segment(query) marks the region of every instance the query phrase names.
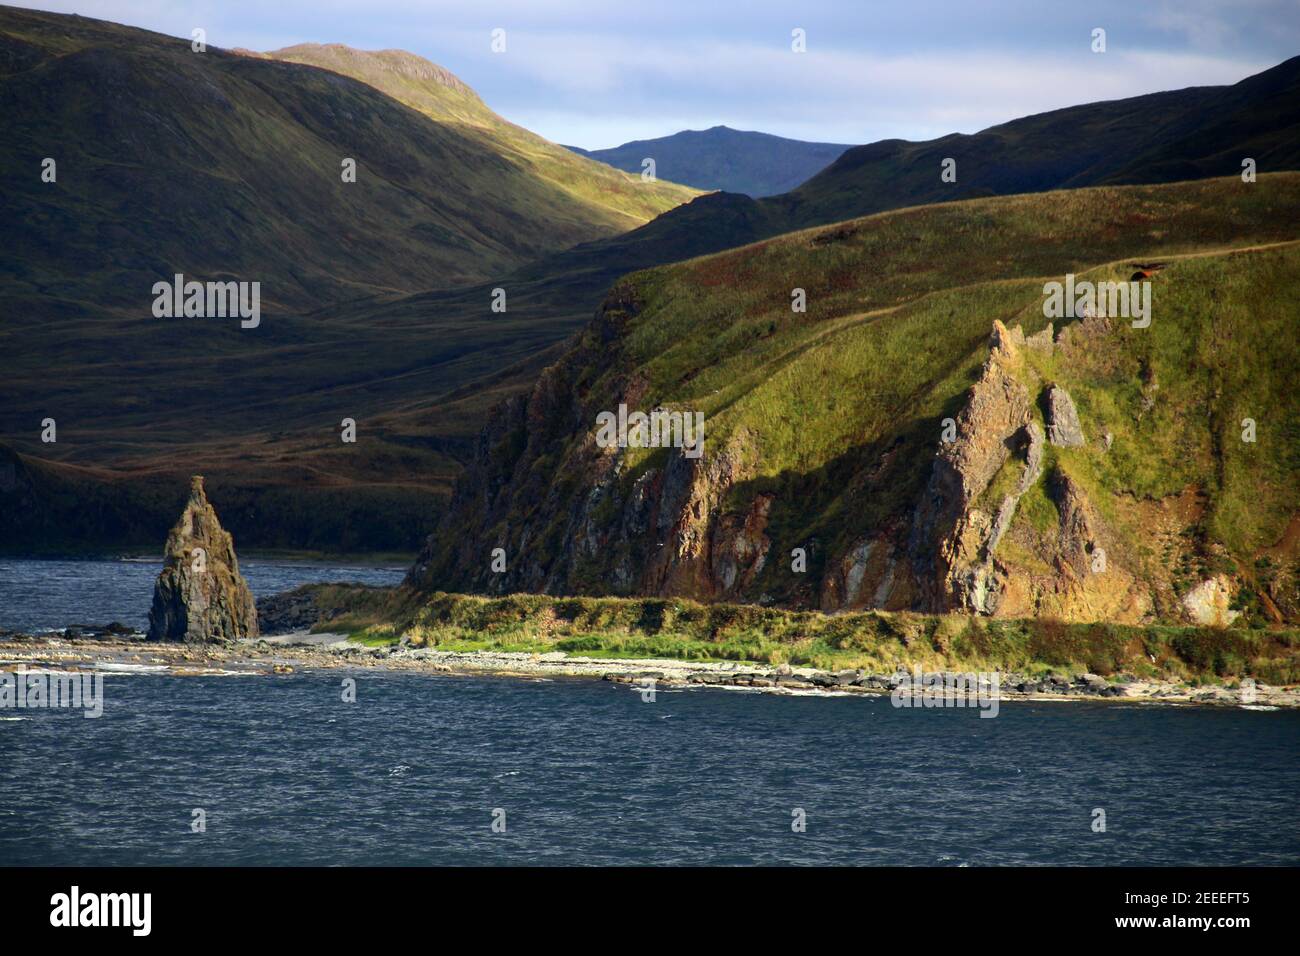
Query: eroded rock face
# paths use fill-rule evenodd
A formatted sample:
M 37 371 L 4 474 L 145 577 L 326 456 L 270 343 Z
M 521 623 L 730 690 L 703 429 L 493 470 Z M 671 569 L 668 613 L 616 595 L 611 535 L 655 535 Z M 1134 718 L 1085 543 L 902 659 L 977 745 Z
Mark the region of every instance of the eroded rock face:
M 493 416 L 443 521 L 406 581 L 421 590 L 682 596 L 705 601 L 770 602 L 825 610 L 949 611 L 1007 617 L 1045 616 L 1073 621 L 1149 619 L 1155 605 L 1149 570 L 1123 533 L 1133 502 L 1109 500 L 1090 478 L 1087 455 L 1055 455 L 1051 446 L 1086 446 L 1083 424 L 1069 393 L 1043 380 L 1039 354 L 1055 350 L 1068 362 L 1076 350 L 1094 349 L 1108 326 L 1096 319 L 1031 335 L 994 321 L 987 359 L 955 418 L 955 441 L 934 445 L 900 434 L 869 449 L 851 448 L 813 481 L 834 480 L 845 516 L 884 495 L 898 498 L 871 523 L 841 536 L 831 524 L 800 532 L 798 483 L 770 482 L 763 469 L 764 435 L 746 428 L 708 433 L 702 459 L 671 448 L 651 459 L 596 442 L 595 420 L 601 409 L 648 407 L 654 392 L 641 372 L 605 375 L 623 366 L 621 326 L 637 311 L 636 301 L 615 290 L 571 353 L 543 374 L 530 395 L 511 398 Z M 1107 447 L 1103 422 L 1092 421 L 1098 456 Z M 492 566 L 489 551 L 499 546 L 508 557 L 503 567 Z
M 1231 580 L 1223 575 L 1217 575 L 1202 582 L 1187 592 L 1183 597 L 1181 603 L 1191 621 L 1199 625 L 1224 627 L 1233 623 L 1241 612 L 1230 608 L 1234 589 Z
M 1054 385 L 1047 389 L 1045 415 L 1048 439 L 1054 445 L 1060 447 L 1079 447 L 1086 443 L 1080 423 L 1076 407 L 1070 395 L 1062 388 Z
M 150 616 L 149 639 L 163 641 L 218 642 L 258 636 L 258 621 L 253 597 L 239 570 L 231 536 L 221 527 L 215 511 L 207 501 L 202 476 L 191 478 L 190 496 L 180 519 L 169 534 L 164 555 L 164 568 L 156 582 Z
M 995 529 L 994 517 L 972 507 L 1016 447 L 1018 434 L 1041 463 L 1041 454 L 1029 428 L 1032 408 L 1030 394 L 1013 372 L 1025 339 L 1019 328 L 1009 332 L 1001 322 L 994 321 L 990 353 L 962 411 L 957 415 L 957 440 L 941 446 L 915 520 L 910 546 L 918 580 L 925 583 L 926 610 L 947 610 L 960 608 L 989 613 L 996 607 L 996 582 L 986 554 Z

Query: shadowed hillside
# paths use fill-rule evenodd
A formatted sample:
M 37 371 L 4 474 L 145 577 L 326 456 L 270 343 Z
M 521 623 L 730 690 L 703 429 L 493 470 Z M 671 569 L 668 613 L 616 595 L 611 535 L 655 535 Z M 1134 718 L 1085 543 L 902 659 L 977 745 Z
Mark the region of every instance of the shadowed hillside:
M 828 226 L 625 277 L 609 294 L 596 318 L 526 397 L 513 398 L 493 416 L 444 522 L 410 577 L 423 589 L 677 596 L 837 609 L 870 607 L 1094 620 L 1300 620 L 1300 401 L 1290 383 L 1300 365 L 1300 174 L 1276 174 L 1248 184 L 1238 177 L 1164 186 L 1100 188 L 919 207 Z M 1137 263 L 1155 263 L 1150 327 L 1134 329 L 1125 319 L 1045 319 L 1043 283 L 1066 276 L 1127 282 Z M 619 407 L 705 413 L 705 455 L 694 460 L 678 448 L 610 448 L 597 445 L 597 414 Z M 806 314 L 791 309 L 794 287 L 807 292 Z M 493 548 L 505 549 L 507 569 L 492 570 Z M 1247 418 L 1256 423 L 1256 441 L 1242 440 Z
M 450 73 L 407 53 L 306 45 L 267 54 L 192 53 L 187 42 L 90 20 L 4 9 L 0 11 L 2 228 L 15 254 L 0 261 L 0 341 L 8 360 L 0 388 L 0 439 L 21 454 L 36 498 L 29 513 L 0 494 L 0 545 L 16 550 L 150 543 L 175 515 L 175 482 L 202 469 L 214 493 L 247 502 L 231 529 L 251 545 L 327 547 L 342 515 L 365 514 L 367 495 L 390 519 L 348 533 L 355 547 L 413 548 L 433 522 L 492 403 L 527 390 L 564 340 L 586 324 L 622 275 L 874 211 L 976 194 L 1238 173 L 1241 155 L 1256 157 L 1261 172 L 1296 165 L 1297 59 L 1231 87 L 1193 89 L 1067 109 L 928 144 L 890 142 L 855 148 L 795 192 L 758 200 L 732 193 L 703 195 L 626 233 L 609 234 L 686 194 L 669 183 L 648 184 L 572 154 L 500 119 Z M 195 278 L 261 281 L 263 322 L 251 331 L 230 320 L 161 320 L 149 315 L 151 283 L 178 270 Z M 293 502 L 280 526 L 252 505 L 258 499 Z M 358 159 L 357 183 L 339 181 L 340 154 Z M 58 182 L 40 182 L 41 158 L 58 156 Z M 940 181 L 939 160 L 958 159 L 958 183 Z M 39 440 L 46 417 L 58 421 L 58 443 Z M 357 442 L 339 441 L 344 418 L 357 422 Z M 505 313 L 491 309 L 496 288 L 509 296 Z
M 380 292 L 447 286 L 494 274 L 546 252 L 631 227 L 683 200 L 687 191 L 667 184 L 644 184 L 550 146 L 568 165 L 571 180 L 592 179 L 586 188 L 557 185 L 462 121 L 434 122 L 367 85 L 321 70 L 218 50 L 194 53 L 188 42 L 98 21 L 0 9 L 0 103 L 4 117 L 3 156 L 6 240 L 24 245 L 21 260 L 4 260 L 5 295 L 55 298 L 52 308 L 87 301 L 147 305 L 150 283 L 171 271 L 261 280 L 266 303 L 285 308 L 311 307 Z M 57 161 L 57 182 L 42 182 L 42 159 Z M 342 181 L 343 159 L 356 160 L 356 182 Z M 477 103 L 472 93 L 459 84 L 456 95 Z
M 1074 188 L 1105 183 L 1152 183 L 1240 174 L 1242 157 L 1255 158 L 1260 172 L 1300 169 L 1300 56 L 1230 87 L 1203 87 L 1069 108 L 1019 119 L 971 136 L 954 135 L 921 144 L 894 140 L 849 149 L 830 167 L 791 193 L 761 199 L 721 192 L 703 195 L 630 232 L 584 244 L 528 264 L 470 294 L 467 301 L 480 302 L 495 284 L 507 286 L 535 324 L 556 328 L 558 338 L 585 322 L 613 282 L 629 272 L 734 248 L 792 231 L 900 207 L 989 195 Z M 374 306 L 386 321 L 395 323 L 432 312 L 460 314 L 468 293 L 458 290 L 393 297 Z M 956 184 L 940 181 L 941 160 L 950 156 L 958 160 Z
M 563 333 L 538 333 L 492 310 L 489 287 L 469 319 L 393 328 L 329 320 L 321 310 L 420 290 L 481 280 L 548 252 L 630 228 L 693 194 L 669 183 L 649 184 L 574 155 L 499 118 L 450 73 L 411 55 L 315 47 L 326 67 L 356 61 L 362 74 L 393 68 L 395 100 L 373 84 L 308 65 L 210 48 L 194 53 L 188 41 L 89 19 L 0 8 L 0 235 L 13 254 L 0 258 L 0 339 L 7 370 L 0 384 L 0 439 L 44 460 L 28 462 L 45 511 L 0 535 L 5 547 L 144 543 L 176 503 L 163 489 L 193 466 L 208 469 L 216 494 L 234 485 L 249 500 L 273 487 L 325 505 L 316 522 L 332 526 L 340 497 L 373 491 L 377 510 L 406 498 L 400 543 L 380 534 L 369 545 L 413 547 L 416 515 L 427 514 L 456 472 L 456 444 L 472 435 L 497 385 Z M 261 323 L 245 330 L 236 318 L 155 319 L 153 285 L 178 273 L 197 280 L 260 282 Z M 263 517 L 248 524 L 268 544 L 325 543 L 308 518 L 293 521 L 294 534 L 269 529 Z M 415 435 L 402 417 L 435 406 L 438 435 Z M 341 446 L 338 431 L 345 416 L 360 421 L 358 444 Z M 457 389 L 482 379 L 472 412 Z M 57 443 L 39 440 L 45 419 L 57 421 Z M 342 161 L 356 160 L 356 182 L 344 182 Z M 46 157 L 55 161 L 53 182 L 41 177 Z
M 1071 107 L 1014 120 L 969 136 L 956 134 L 923 143 L 889 140 L 849 150 L 823 172 L 787 196 L 776 198 L 791 228 L 825 222 L 829 214 L 841 219 L 899 206 L 994 195 L 1111 184 L 1168 182 L 1241 173 L 1243 157 L 1254 158 L 1261 172 L 1300 169 L 1300 56 L 1227 87 L 1199 87 Z M 956 160 L 956 183 L 940 180 L 941 163 L 948 156 Z
M 363 51 L 336 44 L 302 44 L 264 54 L 270 58 L 325 68 L 369 84 L 443 125 L 451 125 L 467 137 L 479 141 L 493 153 L 504 158 L 544 187 L 570 197 L 580 212 L 574 225 L 585 228 L 589 222 L 599 223 L 608 232 L 621 232 L 633 228 L 695 195 L 694 190 L 677 185 L 670 176 L 661 176 L 659 183 L 644 183 L 639 174 L 633 177 L 608 168 L 608 164 L 581 160 L 574 153 L 498 116 L 466 85 L 449 72 L 420 57 L 401 50 Z M 541 212 L 526 208 L 523 195 L 516 197 L 525 213 Z

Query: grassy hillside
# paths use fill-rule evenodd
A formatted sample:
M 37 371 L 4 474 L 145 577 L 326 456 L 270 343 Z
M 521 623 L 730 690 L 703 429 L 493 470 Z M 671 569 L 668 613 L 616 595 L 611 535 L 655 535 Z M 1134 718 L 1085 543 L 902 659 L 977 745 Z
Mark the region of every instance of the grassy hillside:
M 546 242 L 571 243 L 577 207 L 608 229 L 652 194 L 622 191 L 623 178 L 499 121 L 447 71 L 400 52 L 364 53 L 339 47 L 295 47 L 275 54 L 325 67 L 210 50 L 201 61 L 182 41 L 83 19 L 0 10 L 0 97 L 6 103 L 0 167 L 11 257 L 0 262 L 0 308 L 39 321 L 0 323 L 0 343 L 9 358 L 0 387 L 0 439 L 25 455 L 45 527 L 59 529 L 59 547 L 151 543 L 89 533 L 110 512 L 132 513 L 131 527 L 167 529 L 175 516 L 152 504 L 183 494 L 190 469 L 204 470 L 216 494 L 292 499 L 307 517 L 276 528 L 264 515 L 247 520 L 252 543 L 281 546 L 320 541 L 339 513 L 339 497 L 404 517 L 378 525 L 406 529 L 403 540 L 373 540 L 383 550 L 414 547 L 471 453 L 487 409 L 500 399 L 523 394 L 571 334 L 583 328 L 619 276 L 861 213 L 940 197 L 933 157 L 857 148 L 797 192 L 762 200 L 726 193 L 706 194 L 633 230 L 531 258 Z M 1118 179 L 1169 179 L 1179 149 L 1194 163 L 1187 175 L 1204 175 L 1247 148 L 1264 170 L 1292 162 L 1296 60 L 1234 87 L 1165 94 L 1028 118 L 966 140 L 990 169 L 1016 172 L 983 185 L 993 191 L 1079 184 L 1082 172 Z M 148 318 L 151 282 L 175 269 L 204 278 L 254 278 L 263 282 L 263 323 L 254 333 L 220 321 L 197 324 Z M 0 495 L 0 546 L 24 550 L 52 543 L 31 521 Z M 379 174 L 340 184 L 335 161 L 344 148 Z M 58 184 L 40 184 L 38 170 L 50 142 L 61 144 Z M 59 422 L 58 444 L 40 443 L 40 422 L 48 416 Z M 981 187 L 973 165 L 961 158 L 959 189 Z M 345 416 L 358 422 L 357 444 L 338 441 Z M 496 287 L 508 293 L 507 313 L 490 311 Z M 1018 238 L 1025 249 L 1039 242 L 1031 228 Z M 1124 131 L 1160 129 L 1140 142 Z M 1078 122 L 1091 138 L 1068 135 Z M 982 244 L 987 229 L 963 237 Z M 1071 165 L 1083 150 L 1092 164 Z
M 571 147 L 576 152 L 622 170 L 639 174 L 646 158 L 654 158 L 657 177 L 705 190 L 722 190 L 757 198 L 784 193 L 795 188 L 828 166 L 850 147 L 844 144 L 804 142 L 764 133 L 731 129 L 725 126 L 716 126 L 706 130 L 685 130 L 669 136 L 629 142 L 616 147 L 589 151 Z
M 1260 172 L 1300 169 L 1300 56 L 1232 86 L 1194 88 L 1062 109 L 1015 120 L 969 136 L 956 134 L 925 142 L 891 140 L 850 148 L 826 169 L 790 192 L 760 199 L 734 194 L 710 194 L 677 208 L 633 232 L 561 254 L 526 267 L 517 278 L 524 280 L 546 273 L 567 289 L 589 277 L 597 295 L 606 289 L 595 280 L 750 243 L 788 232 L 900 207 L 972 198 L 1109 184 L 1156 183 L 1240 174 L 1242 157 L 1255 157 Z M 945 184 L 940 177 L 942 159 L 957 160 L 957 182 Z
M 294 518 L 278 529 L 250 516 L 253 541 L 264 545 L 315 547 L 337 523 L 340 498 L 389 514 L 400 500 L 401 519 L 374 522 L 373 546 L 412 549 L 459 467 L 457 461 L 504 382 L 526 382 L 563 330 L 531 327 L 529 315 L 491 312 L 491 284 L 454 316 L 432 313 L 396 326 L 354 320 L 361 304 L 501 274 L 539 255 L 635 226 L 691 194 L 668 183 L 648 184 L 572 154 L 500 119 L 452 75 L 412 55 L 317 48 L 328 66 L 355 61 L 361 74 L 389 68 L 406 105 L 372 84 L 309 65 L 213 49 L 195 54 L 187 41 L 93 20 L 0 7 L 0 238 L 13 253 L 0 259 L 0 345 L 8 358 L 0 390 L 0 439 L 27 455 L 41 515 L 0 520 L 0 546 L 23 549 L 147 544 L 174 521 L 164 513 L 191 469 L 205 469 L 240 501 L 321 503 L 314 520 Z M 196 279 L 260 282 L 262 325 L 246 330 L 230 319 L 154 319 L 152 284 L 177 272 Z M 358 443 L 344 446 L 337 437 L 343 417 L 358 420 Z M 58 442 L 42 444 L 40 422 L 57 421 Z M 356 182 L 341 181 L 344 157 L 357 160 Z M 40 178 L 45 156 L 57 160 L 55 182 Z M 0 502 L 0 515 L 15 516 L 13 502 Z
M 1018 119 L 969 135 L 954 134 L 924 143 L 890 140 L 851 149 L 822 173 L 777 201 L 792 227 L 826 222 L 828 213 L 840 219 L 900 206 L 986 196 L 1111 184 L 1155 183 L 1240 174 L 1242 158 L 1254 157 L 1261 172 L 1300 169 L 1300 56 L 1228 87 L 1198 87 L 1067 108 Z M 956 160 L 956 183 L 944 183 L 940 176 L 941 162 L 948 156 Z
M 1133 183 L 1240 174 L 1240 156 L 1256 157 L 1261 172 L 1300 168 L 1300 56 L 1231 87 L 1200 88 L 1065 109 L 1018 120 L 969 137 L 955 136 L 928 143 L 893 141 L 850 149 L 832 166 L 793 192 L 759 200 L 730 192 L 703 195 L 628 233 L 587 243 L 538 260 L 473 290 L 436 291 L 388 298 L 359 308 L 368 319 L 396 326 L 433 314 L 466 322 L 495 286 L 505 287 L 532 328 L 551 330 L 554 343 L 584 325 L 616 279 L 628 273 L 744 245 L 796 230 L 889 209 L 974 196 L 1078 187 L 1105 181 Z M 945 184 L 939 179 L 940 160 L 949 154 L 959 159 L 957 184 Z M 1188 162 L 1178 167 L 1173 160 L 1185 146 Z
M 161 272 L 257 278 L 271 307 L 312 307 L 381 292 L 448 286 L 491 275 L 544 253 L 634 226 L 686 198 L 686 191 L 663 184 L 642 184 L 550 147 L 592 185 L 582 190 L 557 185 L 460 122 L 436 122 L 366 85 L 315 69 L 217 50 L 195 53 L 185 41 L 97 21 L 8 9 L 0 10 L 0 46 L 6 51 L 0 89 L 5 125 L 3 160 L 7 239 L 24 247 L 22 259 L 5 261 L 6 295 L 53 298 L 50 308 L 87 302 L 138 303 Z M 60 174 L 54 184 L 40 180 L 42 158 L 55 158 Z M 341 181 L 342 159 L 356 159 L 356 183 Z M 613 182 L 629 197 L 619 209 Z M 581 195 L 602 192 L 599 202 Z
M 943 418 L 959 416 L 989 355 L 989 335 L 995 319 L 1031 335 L 1044 327 L 1042 283 L 1066 274 L 1126 280 L 1137 262 L 1168 262 L 1152 282 L 1154 321 L 1143 331 L 1119 322 L 1105 332 L 1075 321 L 1050 353 L 1021 348 L 1012 374 L 1032 398 L 1053 382 L 1073 395 L 1088 443 L 1085 448 L 1048 448 L 1042 470 L 993 556 L 1036 611 L 1085 618 L 1108 600 L 1140 595 L 1144 603 L 1128 617 L 1177 620 L 1181 598 L 1203 579 L 1223 572 L 1237 582 L 1236 607 L 1256 622 L 1300 614 L 1296 488 L 1300 486 L 1300 402 L 1288 383 L 1299 365 L 1300 175 L 1281 173 L 1248 185 L 1235 178 L 1152 187 L 1111 187 L 919 207 L 824 227 L 629 276 L 612 291 L 598 319 L 525 401 L 516 401 L 498 413 L 435 544 L 412 579 L 433 589 L 670 594 L 814 606 L 925 606 L 924 583 L 910 540 L 934 467 Z M 696 469 L 667 449 L 599 450 L 592 443 L 596 413 L 622 401 L 634 408 L 698 409 L 706 414 L 706 456 Z M 1096 539 L 1109 545 L 1115 593 L 1088 591 L 1094 581 L 1057 581 L 1064 545 L 1062 486 L 1081 489 Z M 1022 467 L 1017 453 L 969 510 L 995 508 L 1002 488 Z M 499 545 L 511 558 L 507 574 L 492 574 L 488 552 Z M 791 288 L 807 291 L 807 313 L 791 312 Z M 790 551 L 807 549 L 808 570 L 792 573 Z M 1245 416 L 1258 421 L 1258 441 L 1240 441 Z
M 269 58 L 320 67 L 363 81 L 443 125 L 452 125 L 467 137 L 478 140 L 495 155 L 502 156 L 548 189 L 570 197 L 583 214 L 577 226 L 596 221 L 610 232 L 624 232 L 695 196 L 695 190 L 677 185 L 671 176 L 661 175 L 655 184 L 641 181 L 639 166 L 634 177 L 609 168 L 608 164 L 584 159 L 574 153 L 498 116 L 466 85 L 449 72 L 420 57 L 401 50 L 363 51 L 336 44 L 301 44 L 264 54 Z

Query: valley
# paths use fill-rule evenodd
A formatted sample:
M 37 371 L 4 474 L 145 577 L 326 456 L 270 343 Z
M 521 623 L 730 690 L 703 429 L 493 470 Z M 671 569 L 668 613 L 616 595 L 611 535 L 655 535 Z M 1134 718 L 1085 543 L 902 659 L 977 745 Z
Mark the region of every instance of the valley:
M 429 154 L 498 158 L 461 167 L 403 168 L 412 190 L 435 189 L 401 211 L 431 210 L 430 226 L 403 233 L 421 248 L 397 251 L 391 218 L 372 241 L 373 216 L 320 227 L 260 213 L 270 244 L 259 254 L 263 299 L 258 329 L 151 325 L 144 254 L 108 273 L 74 273 L 76 240 L 0 285 L 5 307 L 47 316 L 39 325 L 6 324 L 1 339 L 17 357 L 0 389 L 0 527 L 9 552 L 80 553 L 155 546 L 180 503 L 187 474 L 202 468 L 229 528 L 247 548 L 412 552 L 435 530 L 448 550 L 422 559 L 422 578 L 469 590 L 507 588 L 739 598 L 814 607 L 943 606 L 913 565 L 905 516 L 925 485 L 924 433 L 958 413 L 996 319 L 1035 338 L 1034 289 L 1072 274 L 1128 279 L 1132 263 L 1215 255 L 1289 242 L 1290 180 L 1270 170 L 1294 166 L 1300 57 L 1231 87 L 1202 87 L 1062 110 L 924 144 L 889 141 L 848 149 L 812 179 L 779 196 L 706 194 L 613 171 L 502 120 L 449 71 L 400 51 L 306 44 L 267 53 L 214 51 L 211 61 L 175 63 L 186 82 L 215 84 L 224 96 L 286 84 L 307 99 L 291 120 L 318 138 L 357 142 L 359 116 L 384 115 L 368 154 L 356 147 L 358 188 L 385 188 L 368 176 L 426 140 Z M 709 434 L 736 450 L 701 488 L 703 550 L 652 570 L 633 571 L 646 557 L 614 545 L 614 561 L 577 560 L 565 538 L 564 497 L 588 463 L 546 472 L 573 434 L 551 420 L 619 408 L 649 412 L 642 398 L 706 413 Z M 60 34 L 49 15 L 9 12 L 4 38 L 19 69 L 0 77 L 7 84 L 49 83 L 76 58 L 134 63 L 121 77 L 127 97 L 151 95 L 147 63 L 185 56 L 171 40 L 88 20 Z M 605 355 L 570 383 L 595 329 L 603 348 L 624 348 L 618 314 L 648 309 L 681 337 L 659 357 Z M 199 226 L 188 236 L 135 237 L 190 275 L 227 279 L 218 234 Z M 451 234 L 440 205 L 488 193 L 520 203 L 548 233 L 499 228 L 479 200 Z M 1185 485 L 1132 483 L 1127 494 L 1202 502 L 1210 492 L 1199 474 L 1187 469 Z M 1092 185 L 1217 174 L 1229 176 L 1160 193 L 1089 191 Z M 513 542 L 510 573 L 491 580 L 474 550 Z M 786 580 L 761 552 L 805 550 L 808 574 Z M 1040 520 L 1065 501 L 1033 486 L 1014 511 Z M 1025 537 L 1013 519 L 1006 548 L 1028 548 L 1025 568 L 1060 556 Z M 1222 562 L 1204 539 L 1169 552 L 1207 569 Z M 1262 171 L 1253 194 L 1232 188 L 1245 148 Z M 501 424 L 531 408 L 548 423 L 534 437 Z M 484 453 L 506 434 L 524 457 L 499 459 L 484 473 Z M 1168 572 L 1158 575 L 1159 613 L 1174 614 L 1179 597 Z M 538 389 L 576 386 L 573 406 L 537 404 Z M 1262 536 L 1231 558 L 1252 582 Z M 1264 614 L 1288 618 L 1287 603 L 1252 583 Z M 1029 392 L 1058 376 L 1030 351 Z M 1084 383 L 1069 386 L 1087 430 L 1094 401 Z M 1082 155 L 1058 133 L 1084 129 L 1094 147 Z M 1041 607 L 1055 575 L 1040 576 L 1026 607 Z M 295 169 L 290 190 L 312 188 L 321 171 Z M 781 315 L 796 287 L 808 298 L 807 313 Z M 647 452 L 629 449 L 619 475 L 638 473 Z M 315 254 L 300 247 L 305 236 L 342 236 Z M 456 482 L 495 496 L 469 508 Z M 301 207 L 325 214 L 336 201 L 299 196 Z M 1230 224 L 1207 208 L 1228 198 L 1237 220 Z M 39 441 L 43 420 L 58 422 L 58 443 Z M 623 383 L 593 407 L 587 388 Z M 448 270 L 420 257 L 451 257 L 472 267 Z M 999 472 L 981 494 L 998 495 L 1007 479 Z M 5 195 L 35 203 L 34 184 Z M 98 199 L 96 216 L 130 208 Z M 43 373 L 56 360 L 67 373 L 55 382 Z M 310 273 L 311 262 L 330 262 L 328 279 Z M 937 174 L 955 153 L 955 182 Z M 1136 355 L 1138 375 L 1150 375 L 1150 356 Z M 793 514 L 781 503 L 791 494 L 806 505 Z M 258 232 L 239 231 L 242 256 Z M 1277 589 L 1289 587 L 1288 551 Z M 999 508 L 965 503 L 994 520 Z M 1168 271 L 1147 286 L 1159 298 Z M 345 419 L 356 441 L 339 440 Z

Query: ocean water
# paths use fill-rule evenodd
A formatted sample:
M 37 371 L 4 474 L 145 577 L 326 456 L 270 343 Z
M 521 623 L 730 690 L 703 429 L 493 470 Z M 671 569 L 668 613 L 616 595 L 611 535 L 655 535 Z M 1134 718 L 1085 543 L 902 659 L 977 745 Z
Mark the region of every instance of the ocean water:
M 1092 702 L 1004 702 L 996 719 L 981 719 L 975 709 L 895 709 L 887 696 L 783 696 L 736 690 L 660 688 L 653 703 L 627 685 L 579 679 L 531 680 L 330 670 L 276 676 L 184 677 L 146 673 L 106 676 L 103 717 L 87 720 L 80 711 L 0 709 L 0 864 L 603 864 L 1203 865 L 1299 864 L 1300 713 Z M 78 593 L 51 596 L 52 582 L 88 580 L 56 572 L 38 593 L 56 609 L 78 608 Z M 9 606 L 10 619 L 45 619 L 44 605 Z M 205 811 L 206 832 L 191 832 L 195 808 Z M 343 701 L 343 681 L 356 680 L 356 702 Z M 1106 832 L 1094 831 L 1097 809 L 1105 811 Z M 99 605 L 75 618 L 102 619 Z M 801 810 L 806 830 L 792 827 Z
M 29 631 L 61 629 L 71 624 L 104 625 L 116 621 L 146 631 L 154 584 L 162 565 L 162 559 L 78 560 L 27 560 L 0 557 L 0 628 Z M 407 569 L 363 564 L 342 565 L 249 558 L 238 563 L 255 598 L 286 591 L 308 582 L 356 582 L 380 585 L 399 584 Z
M 11 864 L 919 864 L 1297 864 L 1298 714 L 1094 703 L 1005 703 L 996 719 L 980 719 L 976 710 L 895 710 L 887 697 L 793 697 L 710 689 L 660 690 L 652 703 L 627 686 L 588 680 L 542 681 L 328 671 L 269 677 L 109 676 L 102 718 L 63 711 L 0 712 L 0 861 Z M 356 703 L 342 701 L 342 680 L 357 680 Z M 195 807 L 206 813 L 206 833 L 190 832 Z M 1106 833 L 1093 832 L 1094 807 L 1106 811 Z M 493 832 L 494 810 L 504 810 L 505 833 Z M 806 832 L 792 829 L 796 809 L 805 811 Z

